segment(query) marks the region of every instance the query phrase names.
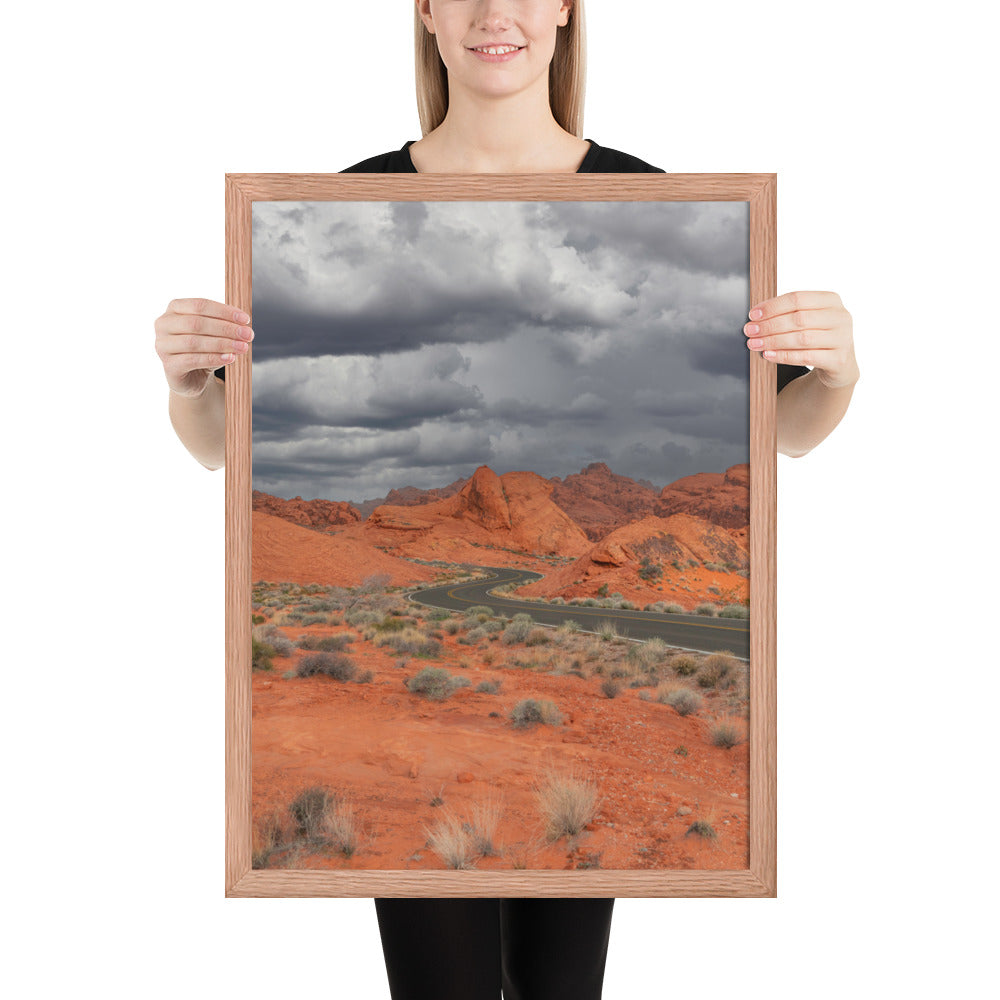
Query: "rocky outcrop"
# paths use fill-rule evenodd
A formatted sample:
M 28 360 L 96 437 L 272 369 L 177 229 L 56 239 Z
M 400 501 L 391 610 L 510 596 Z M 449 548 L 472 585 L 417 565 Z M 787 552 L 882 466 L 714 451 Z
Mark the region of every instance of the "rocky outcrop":
M 252 494 L 252 510 L 266 513 L 301 526 L 320 529 L 357 523 L 361 520 L 359 512 L 349 503 L 322 499 L 305 500 L 298 496 L 291 499 L 285 499 L 271 495 L 261 491 L 254 490 Z
M 407 555 L 422 555 L 432 558 L 440 554 L 446 541 L 487 548 L 512 549 L 532 554 L 580 555 L 588 549 L 590 542 L 577 524 L 551 500 L 552 483 L 532 472 L 512 472 L 499 476 L 487 466 L 480 466 L 456 494 L 448 498 L 416 507 L 382 506 L 373 511 L 365 525 L 375 544 L 392 546 L 417 541 L 429 543 L 422 550 L 414 544 L 407 548 Z
M 617 528 L 650 513 L 657 512 L 658 496 L 648 481 L 639 481 L 613 473 L 607 464 L 599 462 L 589 465 L 579 473 L 551 480 L 553 484 L 552 500 L 580 526 L 591 541 L 598 541 Z
M 656 512 L 659 516 L 666 517 L 678 513 L 686 513 L 727 528 L 746 529 L 749 522 L 749 466 L 745 463 L 730 468 L 724 473 L 702 473 L 685 477 L 666 486 L 661 492 Z
M 460 490 L 466 483 L 467 479 L 458 479 L 445 487 L 426 489 L 421 489 L 411 486 L 391 490 L 385 497 L 367 500 L 354 504 L 363 519 L 368 518 L 375 509 L 382 505 L 399 506 L 419 506 L 452 496 Z

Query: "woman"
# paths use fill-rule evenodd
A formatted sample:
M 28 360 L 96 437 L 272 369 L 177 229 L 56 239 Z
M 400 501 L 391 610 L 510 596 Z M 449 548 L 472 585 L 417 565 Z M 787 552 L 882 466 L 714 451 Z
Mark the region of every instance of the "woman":
M 582 138 L 585 65 L 583 0 L 415 0 L 417 95 L 423 138 L 349 167 L 347 171 L 440 173 L 663 172 L 642 160 Z M 471 899 L 376 899 L 376 908 L 392 999 L 496 1000 L 502 987 L 506 999 L 600 1000 L 614 899 Z M 787 455 L 804 455 L 829 433 L 845 413 L 859 373 L 854 355 L 851 318 L 834 292 L 793 292 L 755 305 L 745 329 L 747 347 L 779 365 L 778 449 Z M 229 306 L 201 299 L 176 299 L 155 322 L 156 344 L 171 391 L 169 411 L 175 430 L 189 451 L 209 469 L 224 464 L 224 368 L 250 348 L 249 318 Z

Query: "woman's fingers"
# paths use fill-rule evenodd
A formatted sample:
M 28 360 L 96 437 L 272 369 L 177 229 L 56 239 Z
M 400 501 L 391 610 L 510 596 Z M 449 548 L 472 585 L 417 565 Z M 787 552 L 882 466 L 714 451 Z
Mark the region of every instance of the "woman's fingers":
M 193 315 L 226 320 L 242 325 L 250 323 L 250 317 L 243 311 L 226 304 L 203 298 L 181 298 L 173 300 L 169 303 L 165 314 Z
M 229 305 L 202 298 L 172 299 L 166 310 L 154 323 L 156 351 L 163 364 L 168 383 L 173 391 L 188 394 L 196 394 L 203 390 L 212 370 L 230 363 L 237 357 L 247 353 L 254 335 L 245 312 Z
M 748 348 L 762 353 L 771 362 L 812 367 L 822 382 L 830 387 L 852 383 L 857 380 L 858 372 L 853 343 L 853 321 L 837 293 L 826 291 L 795 291 L 756 304 L 749 312 L 750 321 L 744 327 Z
M 838 293 L 826 291 L 797 291 L 784 294 L 758 303 L 750 310 L 749 319 L 754 322 L 769 321 L 775 317 L 802 310 L 828 309 L 842 308 L 842 302 Z

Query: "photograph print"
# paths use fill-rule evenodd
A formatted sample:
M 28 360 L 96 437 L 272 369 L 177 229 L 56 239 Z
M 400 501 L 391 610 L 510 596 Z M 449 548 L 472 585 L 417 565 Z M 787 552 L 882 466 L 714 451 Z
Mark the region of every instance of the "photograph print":
M 258 201 L 252 214 L 252 754 L 252 867 L 258 869 L 487 871 L 747 869 L 749 862 L 749 361 L 742 330 L 749 304 L 748 204 L 744 201 Z

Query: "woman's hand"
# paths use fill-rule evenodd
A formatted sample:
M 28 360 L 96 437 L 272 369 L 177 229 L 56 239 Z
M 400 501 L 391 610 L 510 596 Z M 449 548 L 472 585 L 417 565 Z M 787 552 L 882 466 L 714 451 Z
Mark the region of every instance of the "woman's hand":
M 247 352 L 254 335 L 248 324 L 251 318 L 245 313 L 231 306 L 203 298 L 173 299 L 165 311 L 154 323 L 156 351 L 162 362 L 169 387 L 173 393 L 185 397 L 198 397 L 202 395 L 215 369 L 230 363 L 238 356 Z
M 836 293 L 827 291 L 798 291 L 784 294 L 757 304 L 749 312 L 750 321 L 744 327 L 748 349 L 762 352 L 765 359 L 778 363 L 813 366 L 815 377 L 821 384 L 830 389 L 851 386 L 859 379 L 859 370 L 855 356 L 852 318 Z

